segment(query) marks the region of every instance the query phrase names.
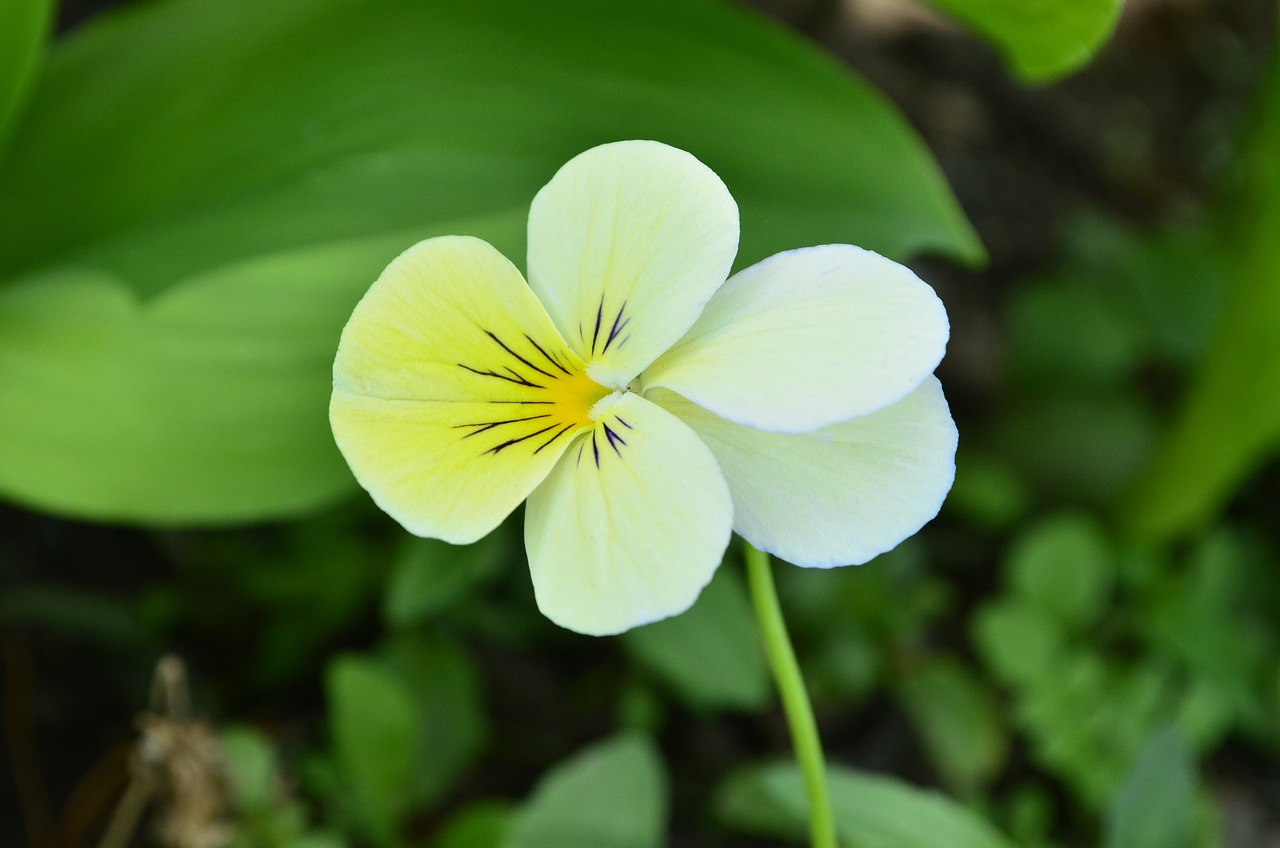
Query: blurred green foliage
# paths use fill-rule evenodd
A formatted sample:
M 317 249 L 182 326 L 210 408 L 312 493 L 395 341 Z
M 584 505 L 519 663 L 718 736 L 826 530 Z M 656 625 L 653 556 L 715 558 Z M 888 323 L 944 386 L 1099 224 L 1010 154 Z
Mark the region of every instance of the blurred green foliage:
M 1018 76 L 1028 83 L 1042 83 L 1051 81 L 1084 65 L 1108 39 L 1120 15 L 1124 0 L 1082 0 L 1072 3 L 1064 3 L 1057 0 L 927 0 L 987 38 L 1003 53 Z
M 815 51 L 727 5 L 673 0 L 607 5 L 581 1 L 357 4 L 347 0 L 281 0 L 265 11 L 247 0 L 184 0 L 141 7 L 80 29 L 53 51 L 0 173 L 0 406 L 0 492 L 44 508 L 96 518 L 153 522 L 230 522 L 297 513 L 350 493 L 354 484 L 332 443 L 325 416 L 335 339 L 358 298 L 388 260 L 418 239 L 451 232 L 483 236 L 510 257 L 523 255 L 526 211 L 535 192 L 572 154 L 617 138 L 661 138 L 702 158 L 725 179 L 743 210 L 741 265 L 788 247 L 851 240 L 894 256 L 925 249 L 976 260 L 982 250 L 920 142 L 885 100 Z
M 329 367 L 340 324 L 380 266 L 415 239 L 441 232 L 479 233 L 519 257 L 528 202 L 560 162 L 594 142 L 652 136 L 691 150 L 723 175 L 743 207 L 743 265 L 783 247 L 850 240 L 898 257 L 929 251 L 972 264 L 983 252 L 922 143 L 889 103 L 810 44 L 733 6 L 688 0 L 419 3 L 346 0 L 183 0 L 130 6 L 79 29 L 41 56 L 50 5 L 12 0 L 0 9 L 0 181 L 0 492 L 32 509 L 144 524 L 165 570 L 131 592 L 71 587 L 43 574 L 0 592 L 4 633 L 53 633 L 139 667 L 168 645 L 191 647 L 199 704 L 220 721 L 237 848 L 657 848 L 675 831 L 701 845 L 800 844 L 806 804 L 796 770 L 760 759 L 786 749 L 734 551 L 690 612 L 607 641 L 560 633 L 536 613 L 520 553 L 519 516 L 471 548 L 407 537 L 353 493 L 324 423 Z M 1221 848 L 1223 842 L 1210 761 L 1230 747 L 1273 758 L 1280 747 L 1280 582 L 1273 502 L 1240 496 L 1242 481 L 1264 474 L 1279 435 L 1280 85 L 1271 80 L 1234 165 L 1234 177 L 1208 210 L 1142 232 L 1096 212 L 1070 224 L 1055 268 L 1011 283 L 1001 299 L 1000 368 L 984 401 L 964 410 L 956 486 L 937 524 L 863 569 L 779 570 L 778 583 L 830 747 L 832 788 L 843 844 L 857 848 Z M 1115 25 L 1118 2 L 936 3 L 1000 49 L 1020 79 L 1043 82 L 1081 66 Z M 173 523 L 234 524 L 287 515 L 283 524 L 175 531 Z

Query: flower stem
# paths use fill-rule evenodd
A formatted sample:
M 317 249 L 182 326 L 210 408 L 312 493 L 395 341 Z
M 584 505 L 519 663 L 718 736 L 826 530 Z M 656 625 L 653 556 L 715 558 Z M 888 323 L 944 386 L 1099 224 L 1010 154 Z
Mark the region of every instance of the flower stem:
M 809 804 L 810 840 L 812 848 L 838 848 L 826 781 L 824 755 L 811 705 L 782 614 L 772 575 L 769 555 L 744 542 L 748 581 L 768 661 L 774 677 L 791 734 L 795 754 L 803 774 Z

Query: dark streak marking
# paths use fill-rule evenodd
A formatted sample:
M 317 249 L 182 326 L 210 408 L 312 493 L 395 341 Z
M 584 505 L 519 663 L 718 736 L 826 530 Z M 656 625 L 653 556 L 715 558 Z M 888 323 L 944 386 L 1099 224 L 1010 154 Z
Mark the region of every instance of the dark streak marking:
M 615 420 L 617 421 L 629 429 L 633 429 L 635 428 L 619 416 L 615 415 Z
M 482 376 L 489 376 L 519 385 L 537 389 L 542 389 L 547 387 L 534 383 L 518 375 L 514 378 L 491 371 L 486 371 L 473 368 L 464 364 L 458 363 L 460 367 L 472 373 Z M 512 371 L 513 374 L 517 372 Z
M 538 367 L 510 348 L 503 342 L 492 332 L 485 330 L 486 334 L 500 346 L 509 354 L 531 369 L 549 378 L 556 379 L 554 375 Z
M 573 427 L 572 423 L 565 425 L 550 438 L 533 451 L 535 455 L 555 441 L 562 435 Z
M 576 464 L 580 465 L 581 460 L 584 448 L 585 448 L 585 440 L 580 442 L 579 449 L 577 455 Z
M 603 312 L 603 297 L 598 307 L 595 325 L 591 347 L 591 352 L 594 354 L 596 350 L 596 346 L 602 322 Z
M 501 451 L 506 448 L 535 437 L 555 428 L 555 423 L 539 430 L 524 436 L 509 440 L 491 448 L 484 452 L 487 454 L 491 453 L 496 455 Z
M 482 422 L 454 425 L 454 429 L 473 427 L 479 428 L 461 437 L 465 439 L 499 426 L 550 417 L 550 414 L 542 414 L 513 419 L 508 419 L 491 422 Z
M 505 400 L 491 400 L 485 402 L 493 404 L 505 404 L 528 405 L 554 405 L 555 401 L 527 401 Z
M 607 351 L 612 343 L 618 335 L 626 326 L 631 320 L 630 315 L 623 321 L 623 317 L 626 307 L 626 302 L 624 301 L 615 318 L 611 329 L 603 348 L 602 353 Z
M 600 467 L 600 455 L 596 435 L 596 431 L 592 430 L 592 442 L 595 464 L 598 470 Z
M 617 434 L 606 424 L 602 424 L 604 430 L 609 444 L 614 450 L 617 455 L 622 456 L 617 444 L 626 445 L 625 440 Z
M 554 366 L 566 375 L 571 376 L 572 372 L 567 369 L 555 358 L 550 354 L 530 336 L 525 334 L 525 338 Z

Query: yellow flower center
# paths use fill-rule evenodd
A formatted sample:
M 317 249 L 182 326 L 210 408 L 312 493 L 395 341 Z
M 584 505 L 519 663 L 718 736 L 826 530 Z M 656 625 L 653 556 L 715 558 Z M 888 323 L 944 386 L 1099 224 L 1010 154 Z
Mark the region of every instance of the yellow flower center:
M 455 429 L 462 430 L 461 439 L 477 445 L 483 454 L 496 455 L 517 446 L 535 454 L 564 438 L 570 438 L 594 423 L 592 409 L 614 391 L 590 379 L 582 360 L 570 350 L 541 345 L 526 334 L 523 339 L 507 341 L 487 330 L 482 330 L 492 342 L 492 360 L 479 364 L 459 363 L 459 367 L 480 378 L 486 378 L 494 393 L 491 401 L 493 415 L 471 423 L 455 425 Z
M 576 427 L 589 426 L 592 422 L 590 412 L 597 403 L 612 393 L 612 390 L 600 385 L 588 377 L 585 371 L 575 371 L 556 380 L 547 387 L 546 394 L 553 404 L 551 416 L 561 424 L 570 424 Z

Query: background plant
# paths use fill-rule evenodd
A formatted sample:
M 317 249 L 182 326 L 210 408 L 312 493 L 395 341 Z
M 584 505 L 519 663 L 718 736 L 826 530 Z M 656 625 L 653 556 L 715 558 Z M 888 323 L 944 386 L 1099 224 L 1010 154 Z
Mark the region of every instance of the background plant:
M 9 0 L 0 12 L 0 491 L 10 503 L 0 516 L 8 798 L 2 837 L 42 845 L 94 844 L 123 784 L 125 752 L 158 655 L 174 649 L 187 658 L 197 709 L 219 729 L 231 771 L 225 806 L 239 845 L 611 846 L 800 844 L 805 810 L 781 725 L 752 629 L 736 551 L 689 614 L 601 643 L 558 632 L 534 612 L 516 532 L 464 549 L 406 537 L 359 499 L 329 439 L 323 412 L 336 333 L 368 281 L 405 245 L 430 234 L 471 231 L 519 257 L 527 202 L 559 163 L 596 142 L 650 136 L 693 151 L 723 176 L 743 209 L 742 266 L 788 246 L 852 241 L 913 263 L 949 304 L 954 340 L 942 374 L 962 435 L 957 486 L 942 516 L 917 539 L 861 570 L 778 575 L 833 763 L 837 813 L 853 846 L 1249 846 L 1273 838 L 1278 825 L 1264 803 L 1277 743 L 1276 481 L 1280 96 L 1275 77 L 1275 5 L 1260 1 L 1131 8 L 1115 45 L 1068 82 L 1030 89 L 1082 68 L 1117 24 L 1118 3 L 936 3 L 984 40 L 933 27 L 892 35 L 852 11 L 814 4 L 781 15 L 853 59 L 872 87 L 809 40 L 739 7 L 698 2 L 405 4 L 323 0 L 128 3 L 44 44 L 56 12 L 48 2 Z

